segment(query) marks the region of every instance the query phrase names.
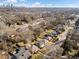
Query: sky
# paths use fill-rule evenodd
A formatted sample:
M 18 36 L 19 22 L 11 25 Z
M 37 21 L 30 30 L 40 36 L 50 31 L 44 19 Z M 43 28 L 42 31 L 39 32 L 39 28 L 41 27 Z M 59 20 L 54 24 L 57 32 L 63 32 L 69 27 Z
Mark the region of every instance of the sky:
M 0 5 L 2 5 L 13 4 L 14 6 L 21 7 L 21 6 L 24 7 L 78 7 L 79 9 L 79 0 L 0 0 Z

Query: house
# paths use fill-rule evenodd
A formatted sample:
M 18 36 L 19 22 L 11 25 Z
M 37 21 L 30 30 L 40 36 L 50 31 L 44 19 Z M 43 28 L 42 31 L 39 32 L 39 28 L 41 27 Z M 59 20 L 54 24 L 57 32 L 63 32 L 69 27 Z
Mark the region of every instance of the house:
M 45 39 L 50 41 L 51 39 L 52 41 L 52 36 L 50 35 L 45 35 L 44 39 L 45 37 Z
M 13 55 L 12 55 L 10 59 L 27 59 L 31 56 L 31 52 L 30 51 L 23 48 L 21 48 L 19 52 Z
M 50 33 L 52 34 L 51 35 L 52 37 L 58 35 L 58 32 L 54 31 Z
M 45 40 L 41 40 L 36 43 L 36 44 L 39 48 L 43 48 L 45 45 Z
M 39 49 L 38 46 L 34 45 L 32 45 L 31 50 L 32 53 L 37 53 Z

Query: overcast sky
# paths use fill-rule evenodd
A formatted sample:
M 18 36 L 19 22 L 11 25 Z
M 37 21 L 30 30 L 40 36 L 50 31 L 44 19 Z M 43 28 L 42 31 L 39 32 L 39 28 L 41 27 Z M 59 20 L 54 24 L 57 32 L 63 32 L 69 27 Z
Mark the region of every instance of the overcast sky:
M 18 6 L 31 7 L 78 7 L 79 9 L 79 0 L 0 0 L 0 5 L 1 5 L 5 4 L 3 5 L 8 4 L 15 4 L 13 5 Z

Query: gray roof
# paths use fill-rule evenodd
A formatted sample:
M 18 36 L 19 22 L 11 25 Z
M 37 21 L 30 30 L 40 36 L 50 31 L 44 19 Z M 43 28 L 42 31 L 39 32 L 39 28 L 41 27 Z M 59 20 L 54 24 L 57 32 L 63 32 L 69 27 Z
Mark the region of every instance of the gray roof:
M 16 59 L 29 59 L 27 58 L 31 56 L 31 54 L 29 50 L 27 50 L 23 49 L 25 48 L 21 48 L 19 52 L 16 54 L 14 55 L 18 58 Z

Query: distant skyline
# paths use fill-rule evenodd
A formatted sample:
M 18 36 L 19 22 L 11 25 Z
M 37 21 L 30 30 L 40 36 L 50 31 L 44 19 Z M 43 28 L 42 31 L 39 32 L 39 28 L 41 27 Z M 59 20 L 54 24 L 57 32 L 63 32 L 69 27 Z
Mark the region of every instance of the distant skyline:
M 24 7 L 66 7 L 79 8 L 79 0 L 0 0 L 0 5 L 2 5 L 13 4 L 14 6 L 21 7 L 21 6 Z

